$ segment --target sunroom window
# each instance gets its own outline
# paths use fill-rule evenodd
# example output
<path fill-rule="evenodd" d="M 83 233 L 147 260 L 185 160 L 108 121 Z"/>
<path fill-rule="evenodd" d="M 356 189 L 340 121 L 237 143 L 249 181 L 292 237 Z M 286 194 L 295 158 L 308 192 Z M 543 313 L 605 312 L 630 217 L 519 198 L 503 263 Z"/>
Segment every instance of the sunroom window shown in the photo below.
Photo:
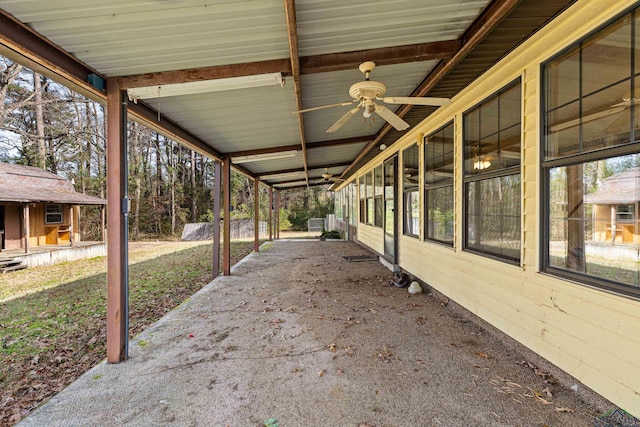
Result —
<path fill-rule="evenodd" d="M 409 236 L 418 237 L 420 232 L 420 203 L 419 198 L 420 194 L 419 187 L 419 148 L 417 144 L 414 144 L 403 151 L 403 190 L 404 234 Z"/>
<path fill-rule="evenodd" d="M 521 249 L 521 182 L 520 175 L 521 139 L 521 85 L 519 80 L 504 88 L 463 115 L 464 141 L 464 155 L 465 227 L 464 249 L 513 262 L 519 262 Z"/>
<path fill-rule="evenodd" d="M 640 95 L 640 66 L 638 9 L 624 16 L 580 41 L 558 56 L 543 64 L 544 110 L 545 127 L 542 166 L 544 204 L 543 217 L 544 223 L 542 269 L 548 273 L 628 294 L 640 296 L 640 269 L 637 261 L 640 242 L 640 233 L 635 213 L 640 194 L 640 125 L 637 99 Z"/>
<path fill-rule="evenodd" d="M 425 186 L 425 239 L 453 246 L 454 220 L 454 134 L 453 121 L 440 129 L 425 137 L 425 147 L 424 154 L 425 174 L 424 178 Z"/>

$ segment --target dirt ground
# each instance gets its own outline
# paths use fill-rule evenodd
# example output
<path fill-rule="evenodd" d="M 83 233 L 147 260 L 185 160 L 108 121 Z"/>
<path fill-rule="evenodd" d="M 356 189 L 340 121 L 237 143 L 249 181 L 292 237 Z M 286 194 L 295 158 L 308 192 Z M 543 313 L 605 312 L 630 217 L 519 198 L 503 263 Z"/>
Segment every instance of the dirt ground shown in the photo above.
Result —
<path fill-rule="evenodd" d="M 406 289 L 387 286 L 393 275 L 376 260 L 349 262 L 343 256 L 372 255 L 353 243 L 334 241 L 277 241 L 263 245 L 260 253 L 253 254 L 235 266 L 231 276 L 219 278 L 131 342 L 129 361 L 116 365 L 100 364 L 21 422 L 19 426 L 98 426 L 121 425 L 228 426 L 593 426 L 595 417 L 613 406 L 566 374 L 434 291 L 410 296 Z"/>

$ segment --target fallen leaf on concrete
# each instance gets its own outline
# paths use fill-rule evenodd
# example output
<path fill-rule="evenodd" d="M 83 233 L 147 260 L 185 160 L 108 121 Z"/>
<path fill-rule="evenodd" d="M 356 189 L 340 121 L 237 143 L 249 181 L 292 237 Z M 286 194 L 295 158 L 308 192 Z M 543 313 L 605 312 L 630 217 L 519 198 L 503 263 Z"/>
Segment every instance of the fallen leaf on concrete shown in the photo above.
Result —
<path fill-rule="evenodd" d="M 541 391 L 546 394 L 549 398 L 552 398 L 553 396 L 552 391 L 548 388 L 550 387 L 547 387 Z"/>
<path fill-rule="evenodd" d="M 491 357 L 487 354 L 482 352 L 476 352 L 476 354 L 480 357 L 485 358 L 489 358 Z"/>
<path fill-rule="evenodd" d="M 339 376 L 343 375 L 344 371 L 342 369 L 338 368 L 339 369 L 336 369 L 335 375 L 338 376 Z"/>
<path fill-rule="evenodd" d="M 326 371 L 325 370 L 321 370 L 318 372 L 318 376 L 321 377 L 323 377 L 325 375 Z"/>
<path fill-rule="evenodd" d="M 268 418 L 270 419 L 265 420 L 264 424 L 263 422 L 264 427 L 279 427 L 280 425 L 280 424 L 277 418 Z"/>
<path fill-rule="evenodd" d="M 567 407 L 556 407 L 555 410 L 557 412 L 564 412 L 573 413 L 576 412 L 572 409 Z"/>
<path fill-rule="evenodd" d="M 374 427 L 374 426 L 367 423 L 362 423 L 358 426 L 361 427 Z"/>
<path fill-rule="evenodd" d="M 328 347 L 331 352 L 336 353 L 337 351 L 337 347 L 335 343 L 336 342 L 333 342 L 329 344 Z"/>

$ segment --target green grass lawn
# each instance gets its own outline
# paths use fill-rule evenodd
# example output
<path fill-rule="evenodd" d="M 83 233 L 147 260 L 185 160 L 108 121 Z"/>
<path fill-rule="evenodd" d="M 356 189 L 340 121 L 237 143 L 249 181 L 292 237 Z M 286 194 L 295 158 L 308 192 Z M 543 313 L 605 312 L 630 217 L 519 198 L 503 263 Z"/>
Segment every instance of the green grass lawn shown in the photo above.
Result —
<path fill-rule="evenodd" d="M 0 276 L 1 299 L 0 310 L 0 425 L 12 425 L 50 396 L 59 391 L 106 356 L 106 260 L 104 257 L 24 270 Z M 135 250 L 130 250 L 130 335 L 136 335 L 211 281 L 212 244 L 174 243 L 142 244 Z M 232 264 L 253 250 L 253 242 L 232 242 Z"/>

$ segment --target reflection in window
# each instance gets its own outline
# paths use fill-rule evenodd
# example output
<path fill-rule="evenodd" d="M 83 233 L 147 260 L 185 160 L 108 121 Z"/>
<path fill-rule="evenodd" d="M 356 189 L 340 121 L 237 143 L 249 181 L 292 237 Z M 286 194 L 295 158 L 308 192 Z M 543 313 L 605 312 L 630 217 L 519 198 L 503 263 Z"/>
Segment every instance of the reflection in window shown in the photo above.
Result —
<path fill-rule="evenodd" d="M 521 232 L 521 197 L 520 168 L 521 134 L 521 85 L 519 79 L 463 115 L 464 139 L 465 224 L 466 228 L 464 247 L 468 250 L 477 251 L 516 262 L 520 260 Z"/>
<path fill-rule="evenodd" d="M 424 163 L 425 167 L 425 239 L 436 241 L 452 246 L 453 242 L 454 222 L 454 194 L 453 190 L 454 170 L 454 136 L 453 121 L 447 125 L 429 135 L 425 139 Z"/>
<path fill-rule="evenodd" d="M 63 224 L 63 219 L 62 206 L 58 204 L 47 204 L 45 207 L 45 224 Z"/>
<path fill-rule="evenodd" d="M 640 296 L 639 264 L 640 236 L 636 214 L 640 197 L 640 125 L 638 106 L 634 100 L 640 98 L 640 60 L 637 50 L 638 41 L 632 35 L 640 30 L 637 8 L 596 33 L 578 42 L 566 52 L 543 65 L 544 108 L 545 128 L 543 168 L 544 201 L 543 268 L 546 272 L 631 295 Z"/>
<path fill-rule="evenodd" d="M 416 237 L 419 236 L 420 228 L 420 222 L 419 177 L 419 146 L 414 144 L 403 151 L 403 190 L 404 234 Z"/>
<path fill-rule="evenodd" d="M 380 165 L 374 169 L 374 212 L 374 226 L 382 227 L 383 223 L 383 195 L 384 191 L 383 174 L 383 167 L 384 166 Z"/>
<path fill-rule="evenodd" d="M 640 155 L 630 155 L 574 165 L 557 167 L 549 169 L 549 266 L 602 279 L 615 281 L 636 287 L 640 286 L 638 276 L 640 270 L 636 261 L 640 242 L 640 236 L 634 216 L 635 208 L 640 195 Z"/>

